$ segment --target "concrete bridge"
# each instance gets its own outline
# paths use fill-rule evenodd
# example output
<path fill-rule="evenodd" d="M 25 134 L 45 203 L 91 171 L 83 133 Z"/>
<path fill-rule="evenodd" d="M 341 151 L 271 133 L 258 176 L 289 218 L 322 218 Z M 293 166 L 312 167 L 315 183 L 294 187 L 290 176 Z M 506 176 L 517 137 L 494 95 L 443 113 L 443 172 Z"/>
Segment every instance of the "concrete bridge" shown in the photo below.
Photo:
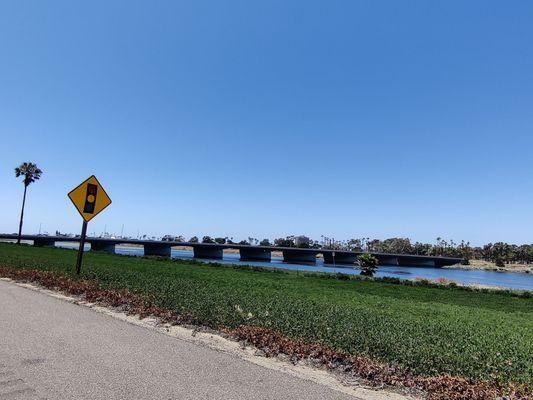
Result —
<path fill-rule="evenodd" d="M 126 244 L 143 246 L 145 255 L 170 257 L 172 247 L 187 247 L 192 248 L 194 257 L 201 259 L 222 259 L 224 249 L 234 249 L 239 250 L 241 261 L 255 261 L 270 262 L 272 251 L 282 252 L 284 262 L 299 264 L 315 264 L 318 253 L 323 255 L 324 264 L 353 265 L 361 252 L 342 251 L 323 249 L 315 249 L 268 246 L 258 246 L 235 244 L 198 243 L 167 241 L 159 241 L 87 237 L 85 242 L 89 243 L 92 251 L 100 251 L 110 253 L 115 253 L 115 245 Z M 397 266 L 442 267 L 457 264 L 462 260 L 458 258 L 381 253 L 372 253 L 379 261 L 380 265 Z M 35 246 L 54 246 L 59 242 L 79 242 L 79 238 L 60 236 L 22 235 L 22 240 L 31 240 Z M 9 234 L 0 234 L 0 239 L 17 240 L 17 235 Z"/>

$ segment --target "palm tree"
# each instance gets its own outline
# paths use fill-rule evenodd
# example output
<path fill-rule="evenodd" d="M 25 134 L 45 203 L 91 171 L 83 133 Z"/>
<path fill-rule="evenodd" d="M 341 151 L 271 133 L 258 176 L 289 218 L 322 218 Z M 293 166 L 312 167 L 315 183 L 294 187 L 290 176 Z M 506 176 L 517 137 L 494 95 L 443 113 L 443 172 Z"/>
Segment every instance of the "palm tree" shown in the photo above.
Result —
<path fill-rule="evenodd" d="M 24 210 L 26 197 L 27 187 L 32 183 L 40 179 L 40 177 L 43 172 L 42 170 L 38 168 L 36 164 L 29 162 L 25 162 L 19 166 L 15 168 L 15 176 L 17 177 L 24 176 L 23 182 L 24 184 L 24 192 L 21 213 L 19 227 L 18 235 L 17 244 L 20 244 L 21 240 L 21 236 L 23 221 Z"/>

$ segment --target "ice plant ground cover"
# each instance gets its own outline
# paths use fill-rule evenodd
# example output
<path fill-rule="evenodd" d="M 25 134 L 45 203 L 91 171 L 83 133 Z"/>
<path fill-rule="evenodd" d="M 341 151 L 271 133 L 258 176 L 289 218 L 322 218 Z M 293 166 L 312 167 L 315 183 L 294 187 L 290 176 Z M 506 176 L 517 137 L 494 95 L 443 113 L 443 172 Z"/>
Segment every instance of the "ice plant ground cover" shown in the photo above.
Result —
<path fill-rule="evenodd" d="M 188 320 L 211 327 L 250 332 L 245 327 L 253 327 L 256 332 L 273 332 L 289 340 L 321 346 L 343 355 L 364 357 L 405 371 L 414 376 L 429 376 L 446 375 L 465 378 L 474 382 L 488 382 L 506 387 L 531 387 L 533 383 L 533 298 L 527 294 L 484 292 L 452 287 L 434 287 L 422 284 L 406 285 L 375 280 L 329 279 L 323 276 L 276 270 L 247 268 L 216 264 L 204 264 L 192 261 L 175 261 L 92 253 L 86 255 L 81 277 L 72 274 L 76 253 L 72 250 L 23 246 L 1 243 L 0 248 L 0 267 L 18 271 L 27 270 L 43 271 L 75 281 L 82 280 L 103 290 L 130 294 L 161 310 L 168 310 L 177 315 L 188 316 Z M 242 333 L 253 341 L 256 334 Z"/>

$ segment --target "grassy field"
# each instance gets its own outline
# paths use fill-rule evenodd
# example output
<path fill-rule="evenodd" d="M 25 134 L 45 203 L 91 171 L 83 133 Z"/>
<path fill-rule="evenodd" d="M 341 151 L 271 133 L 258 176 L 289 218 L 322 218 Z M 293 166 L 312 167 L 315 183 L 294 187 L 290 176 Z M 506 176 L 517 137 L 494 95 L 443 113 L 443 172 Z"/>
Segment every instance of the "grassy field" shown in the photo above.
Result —
<path fill-rule="evenodd" d="M 473 379 L 533 384 L 533 298 L 524 298 L 498 293 L 484 293 L 451 288 L 446 289 L 421 286 L 409 286 L 380 282 L 328 279 L 318 276 L 302 276 L 294 272 L 266 270 L 258 271 L 219 265 L 209 265 L 186 261 L 161 260 L 94 253 L 85 255 L 82 278 L 96 280 L 102 288 L 129 291 L 147 298 L 157 306 L 196 316 L 201 322 L 212 327 L 250 325 L 270 328 L 290 338 L 319 343 L 350 354 L 362 354 L 387 363 L 410 368 L 414 373 L 431 375 L 448 373 Z M 0 266 L 44 270 L 63 275 L 72 275 L 76 252 L 72 250 L 34 247 L 0 243 Z"/>

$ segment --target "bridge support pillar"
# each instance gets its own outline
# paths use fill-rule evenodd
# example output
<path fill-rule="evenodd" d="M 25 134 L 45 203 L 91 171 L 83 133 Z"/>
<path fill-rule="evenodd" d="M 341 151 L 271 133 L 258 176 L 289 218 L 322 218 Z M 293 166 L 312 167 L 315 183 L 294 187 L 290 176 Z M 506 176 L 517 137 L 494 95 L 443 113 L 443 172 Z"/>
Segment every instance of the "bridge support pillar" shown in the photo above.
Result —
<path fill-rule="evenodd" d="M 323 254 L 325 264 L 331 264 L 331 265 L 335 264 L 354 265 L 357 259 L 357 254 L 353 253 L 347 253 L 339 252 L 335 251 L 335 256 L 333 257 L 333 251 L 325 251 L 321 254 Z"/>
<path fill-rule="evenodd" d="M 240 261 L 264 261 L 271 262 L 271 250 L 266 249 L 250 248 L 240 248 L 239 253 L 240 251 Z"/>
<path fill-rule="evenodd" d="M 152 243 L 148 244 L 149 243 L 145 244 L 144 245 L 144 255 L 147 256 L 153 256 L 170 257 L 171 255 L 171 246 L 169 245 Z"/>
<path fill-rule="evenodd" d="M 282 250 L 283 256 L 283 261 L 289 263 L 295 263 L 316 264 L 316 252 L 310 251 L 305 251 L 294 249 L 295 250 Z"/>
<path fill-rule="evenodd" d="M 193 247 L 193 254 L 194 258 L 211 259 L 223 259 L 223 248 L 212 245 L 203 246 L 199 245 Z"/>
<path fill-rule="evenodd" d="M 95 251 L 104 252 L 112 254 L 116 253 L 115 252 L 115 245 L 114 243 L 90 242 L 91 246 L 91 251 Z"/>
<path fill-rule="evenodd" d="M 453 261 L 451 262 L 447 260 L 442 260 L 438 258 L 437 257 L 434 261 L 436 269 L 437 268 L 441 268 L 444 266 L 452 265 L 461 263 L 459 262 L 461 261 L 457 261 L 454 263 Z"/>
<path fill-rule="evenodd" d="M 376 255 L 376 257 L 378 260 L 379 261 L 379 265 L 393 266 L 397 266 L 399 265 L 399 261 L 398 257 Z"/>
<path fill-rule="evenodd" d="M 35 238 L 33 241 L 34 246 L 43 247 L 54 247 L 55 245 L 55 240 L 48 238 L 43 237 L 41 238 Z"/>

